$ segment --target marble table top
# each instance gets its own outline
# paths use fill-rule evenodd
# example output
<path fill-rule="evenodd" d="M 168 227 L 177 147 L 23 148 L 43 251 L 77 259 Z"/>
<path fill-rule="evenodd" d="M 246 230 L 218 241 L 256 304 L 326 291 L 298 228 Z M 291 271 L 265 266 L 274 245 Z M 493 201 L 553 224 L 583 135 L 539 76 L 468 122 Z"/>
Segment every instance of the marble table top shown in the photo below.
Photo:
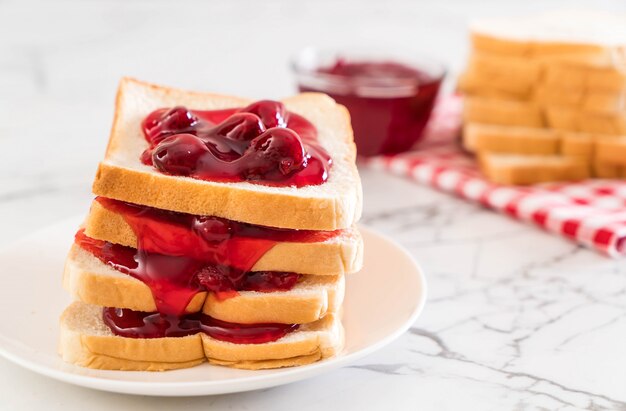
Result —
<path fill-rule="evenodd" d="M 573 243 L 406 180 L 364 169 L 365 210 L 362 222 L 390 236 L 406 247 L 425 269 L 430 296 L 423 314 L 405 335 L 390 346 L 346 368 L 291 385 L 247 393 L 201 398 L 148 398 L 98 392 L 53 381 L 0 359 L 0 410 L 110 410 L 291 409 L 490 410 L 626 410 L 626 261 L 608 259 Z M 464 23 L 469 15 L 494 14 L 495 2 L 410 3 L 397 0 L 376 3 L 302 2 L 211 2 L 172 3 L 150 2 L 0 2 L 0 222 L 2 247 L 21 235 L 68 216 L 85 213 L 92 198 L 89 187 L 106 143 L 116 79 L 126 74 L 174 85 L 246 95 L 276 97 L 292 92 L 287 63 L 288 55 L 303 44 L 367 44 L 402 39 L 401 48 L 431 49 L 457 71 L 466 52 Z M 277 47 L 275 59 L 249 69 L 249 56 L 259 55 L 267 47 Z M 535 11 L 539 5 L 530 3 L 501 7 L 508 12 Z M 364 29 L 380 22 L 385 21 L 378 34 Z M 603 2 L 606 8 L 620 9 L 620 2 Z M 362 12 L 357 20 L 350 17 L 357 6 Z M 548 5 L 557 6 L 573 2 L 553 1 Z M 259 18 L 272 23 L 258 27 Z"/>

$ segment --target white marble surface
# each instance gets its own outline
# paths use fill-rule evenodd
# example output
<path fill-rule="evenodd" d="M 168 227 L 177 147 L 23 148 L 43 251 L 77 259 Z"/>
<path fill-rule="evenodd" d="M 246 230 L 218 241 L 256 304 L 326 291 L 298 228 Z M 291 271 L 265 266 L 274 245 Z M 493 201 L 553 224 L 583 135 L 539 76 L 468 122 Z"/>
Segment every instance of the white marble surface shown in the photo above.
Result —
<path fill-rule="evenodd" d="M 626 409 L 626 262 L 609 260 L 561 239 L 404 180 L 364 170 L 365 223 L 388 234 L 407 247 L 427 272 L 431 292 L 425 311 L 409 332 L 393 345 L 351 367 L 296 384 L 257 392 L 204 398 L 161 399 L 108 394 L 70 386 L 41 377 L 0 359 L 0 409 L 5 410 L 139 410 L 262 409 L 285 410 L 299 409 L 488 410 Z M 122 74 L 187 87 L 254 96 L 275 97 L 292 93 L 293 85 L 287 67 L 288 56 L 303 45 L 391 45 L 410 50 L 429 50 L 457 70 L 466 52 L 464 25 L 468 16 L 511 14 L 585 3 L 569 1 L 474 1 L 294 2 L 134 2 L 106 1 L 21 2 L 4 0 L 0 2 L 0 202 L 1 246 L 22 234 L 65 217 L 86 211 L 90 200 L 89 185 L 106 143 L 116 82 Z M 624 2 L 597 1 L 595 6 L 613 10 L 625 9 Z"/>

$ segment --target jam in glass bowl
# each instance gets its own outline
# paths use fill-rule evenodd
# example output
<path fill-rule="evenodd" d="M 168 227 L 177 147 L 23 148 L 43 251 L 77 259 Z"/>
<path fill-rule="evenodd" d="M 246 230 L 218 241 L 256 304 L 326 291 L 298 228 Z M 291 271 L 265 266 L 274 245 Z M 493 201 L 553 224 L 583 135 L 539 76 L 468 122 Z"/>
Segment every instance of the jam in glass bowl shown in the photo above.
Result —
<path fill-rule="evenodd" d="M 423 131 L 429 118 L 445 74 L 445 69 L 437 60 L 431 57 L 403 53 L 381 52 L 346 52 L 320 51 L 309 48 L 301 51 L 293 60 L 292 67 L 295 74 L 299 90 L 303 92 L 310 91 L 326 93 L 349 110 L 358 154 L 362 156 L 397 153 L 408 150 L 422 137 Z"/>

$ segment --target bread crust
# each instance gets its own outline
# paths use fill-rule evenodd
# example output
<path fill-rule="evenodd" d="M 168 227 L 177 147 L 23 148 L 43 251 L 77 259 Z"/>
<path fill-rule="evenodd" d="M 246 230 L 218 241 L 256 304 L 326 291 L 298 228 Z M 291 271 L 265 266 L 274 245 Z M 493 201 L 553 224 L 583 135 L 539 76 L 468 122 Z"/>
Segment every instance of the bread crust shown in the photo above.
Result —
<path fill-rule="evenodd" d="M 503 184 L 524 185 L 554 181 L 568 181 L 581 180 L 590 177 L 590 164 L 582 158 L 559 156 L 513 156 L 501 154 L 482 153 L 479 157 L 482 170 L 493 183 Z M 506 158 L 516 157 L 515 161 L 507 161 Z"/>
<path fill-rule="evenodd" d="M 338 318 L 331 315 L 310 326 L 294 332 L 274 342 L 262 344 L 234 344 L 216 340 L 201 333 L 192 336 L 145 339 L 126 338 L 113 335 L 101 320 L 101 308 L 75 301 L 64 312 L 61 317 L 61 330 L 59 342 L 59 352 L 64 361 L 88 368 L 115 370 L 142 371 L 162 371 L 189 367 L 197 365 L 207 360 L 211 363 L 239 368 L 252 369 L 275 368 L 307 364 L 336 354 L 343 348 L 344 341 L 343 328 Z"/>
<path fill-rule="evenodd" d="M 598 163 L 623 167 L 626 166 L 626 137 L 618 137 L 611 139 L 597 139 L 595 147 L 596 149 L 595 154 L 595 158 Z"/>
<path fill-rule="evenodd" d="M 301 324 L 316 321 L 328 313 L 337 311 L 343 301 L 345 290 L 345 281 L 343 276 L 304 276 L 292 291 L 265 293 L 242 291 L 236 296 L 223 300 L 217 299 L 213 293 L 201 292 L 195 295 L 185 310 L 189 313 L 202 311 L 210 316 L 227 322 L 244 323 L 272 323 Z M 118 272 L 102 263 L 77 245 L 73 245 L 66 261 L 63 279 L 64 288 L 77 300 L 93 305 L 131 309 L 137 311 L 153 312 L 158 310 L 149 287 L 139 280 Z"/>
<path fill-rule="evenodd" d="M 274 271 L 293 272 L 311 275 L 330 275 L 334 276 L 357 272 L 362 268 L 363 260 L 363 240 L 356 227 L 351 227 L 343 231 L 340 236 L 325 242 L 302 243 L 290 242 L 284 242 L 278 243 L 264 254 L 252 267 L 252 271 Z M 107 209 L 98 202 L 94 201 L 85 222 L 85 234 L 92 238 L 135 248 L 137 247 L 137 238 L 134 232 L 121 215 Z"/>
<path fill-rule="evenodd" d="M 97 195 L 162 209 L 200 215 L 213 215 L 233 220 L 274 227 L 297 229 L 332 230 L 350 227 L 360 218 L 362 205 L 362 189 L 355 163 L 356 153 L 348 111 L 326 95 L 315 93 L 305 93 L 283 100 L 288 109 L 304 116 L 318 128 L 320 143 L 327 148 L 333 144 L 341 144 L 344 153 L 330 152 L 334 162 L 328 181 L 320 186 L 298 187 L 268 187 L 246 183 L 218 183 L 189 178 L 166 175 L 138 162 L 139 155 L 148 145 L 138 131 L 140 120 L 151 111 L 166 105 L 186 104 L 193 108 L 212 109 L 244 106 L 249 100 L 204 93 L 196 93 L 144 83 L 133 79 L 123 78 L 120 84 L 117 97 L 115 118 L 105 160 L 99 165 L 92 191 Z M 130 155 L 137 157 L 131 166 L 125 166 L 119 157 L 130 153 L 121 153 L 132 147 Z M 139 104 L 134 100 L 139 100 L 146 106 L 139 109 L 141 116 L 131 116 L 126 114 Z"/>
<path fill-rule="evenodd" d="M 553 130 L 541 128 L 502 126 L 488 124 L 466 123 L 463 129 L 463 140 L 465 148 L 473 152 L 483 152 L 550 155 L 554 155 L 559 153 L 560 141 L 559 133 Z"/>
<path fill-rule="evenodd" d="M 493 124 L 507 126 L 543 127 L 545 123 L 542 111 L 539 106 L 529 102 L 521 101 L 474 97 L 466 97 L 464 100 L 463 118 L 465 123 L 478 123 Z"/>
<path fill-rule="evenodd" d="M 481 32 L 473 29 L 470 36 L 472 48 L 484 52 L 510 56 L 529 57 L 539 57 L 549 55 L 579 55 L 604 56 L 612 52 L 609 47 L 594 44 L 584 43 L 570 43 L 550 41 L 527 41 L 510 38 L 500 37 Z"/>

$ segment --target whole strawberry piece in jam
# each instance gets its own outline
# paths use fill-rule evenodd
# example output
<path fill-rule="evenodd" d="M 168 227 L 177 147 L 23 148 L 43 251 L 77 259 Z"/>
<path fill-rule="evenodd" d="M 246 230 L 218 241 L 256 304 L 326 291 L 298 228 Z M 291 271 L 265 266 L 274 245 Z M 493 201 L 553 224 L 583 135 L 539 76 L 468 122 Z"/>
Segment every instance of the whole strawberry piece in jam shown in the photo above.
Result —
<path fill-rule="evenodd" d="M 155 167 L 162 172 L 174 175 L 189 176 L 195 173 L 199 159 L 210 151 L 204 142 L 199 138 L 191 134 L 177 134 L 166 138 L 159 143 L 154 149 L 152 153 L 152 162 Z"/>
<path fill-rule="evenodd" d="M 285 107 L 281 102 L 270 100 L 262 100 L 251 104 L 240 111 L 256 114 L 267 128 L 278 127 L 287 127 L 288 113 Z"/>
<path fill-rule="evenodd" d="M 157 144 L 165 138 L 175 134 L 195 132 L 195 127 L 198 123 L 198 118 L 189 110 L 182 106 L 178 106 L 168 110 L 164 109 L 157 110 L 151 113 L 144 121 L 142 125 L 146 137 L 151 144 Z"/>
<path fill-rule="evenodd" d="M 307 161 L 306 153 L 301 140 L 295 132 L 289 129 L 283 128 L 272 128 L 267 131 L 252 141 L 250 146 L 242 158 L 246 160 L 248 166 L 246 178 L 251 179 L 270 177 L 268 178 L 288 175 L 293 172 L 300 170 L 306 167 Z"/>

